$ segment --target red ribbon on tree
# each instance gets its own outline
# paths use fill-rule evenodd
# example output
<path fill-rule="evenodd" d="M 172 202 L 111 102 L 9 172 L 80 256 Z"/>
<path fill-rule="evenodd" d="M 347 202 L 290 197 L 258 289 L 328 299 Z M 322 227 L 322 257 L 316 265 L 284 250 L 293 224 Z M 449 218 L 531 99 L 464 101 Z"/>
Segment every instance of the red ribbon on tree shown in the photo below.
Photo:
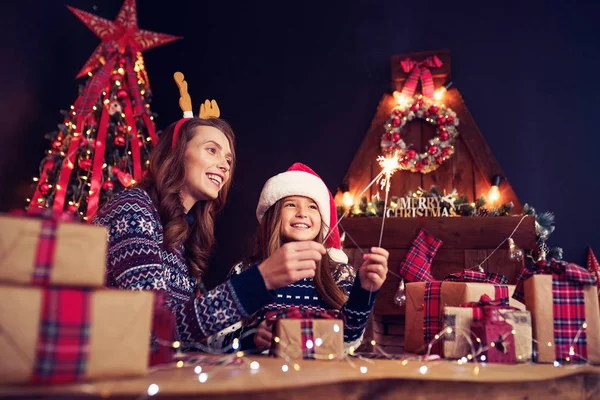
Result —
<path fill-rule="evenodd" d="M 91 179 L 91 183 L 88 200 L 87 212 L 86 216 L 90 222 L 97 211 L 100 198 L 102 180 L 103 176 L 103 166 L 105 158 L 106 141 L 107 137 L 109 116 L 107 109 L 107 105 L 103 103 L 102 113 L 99 126 L 97 132 L 96 141 L 94 149 L 94 155 Z"/>
<path fill-rule="evenodd" d="M 425 97 L 433 98 L 434 88 L 433 78 L 429 68 L 440 68 L 443 64 L 441 60 L 436 56 L 431 56 L 422 61 L 417 61 L 407 58 L 400 62 L 404 72 L 409 75 L 403 87 L 402 94 L 407 97 L 413 97 L 415 93 L 419 80 L 421 81 L 422 93 Z"/>

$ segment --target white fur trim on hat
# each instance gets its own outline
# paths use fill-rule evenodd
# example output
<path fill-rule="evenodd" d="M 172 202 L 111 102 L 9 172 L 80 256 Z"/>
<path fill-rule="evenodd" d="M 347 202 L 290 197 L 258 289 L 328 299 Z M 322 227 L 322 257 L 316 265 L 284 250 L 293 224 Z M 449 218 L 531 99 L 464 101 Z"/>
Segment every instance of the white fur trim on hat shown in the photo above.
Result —
<path fill-rule="evenodd" d="M 262 190 L 256 211 L 256 217 L 260 223 L 264 215 L 267 210 L 278 201 L 289 196 L 304 196 L 312 199 L 317 204 L 323 223 L 328 224 L 330 220 L 330 194 L 328 189 L 322 180 L 318 177 L 312 174 L 302 171 L 286 171 L 270 178 L 265 184 Z"/>

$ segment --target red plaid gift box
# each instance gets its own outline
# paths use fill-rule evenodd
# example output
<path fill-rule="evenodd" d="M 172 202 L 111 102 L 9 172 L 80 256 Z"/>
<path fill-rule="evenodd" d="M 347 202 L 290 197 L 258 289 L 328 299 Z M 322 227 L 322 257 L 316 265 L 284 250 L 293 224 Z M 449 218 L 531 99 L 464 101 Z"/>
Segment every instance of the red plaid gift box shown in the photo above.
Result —
<path fill-rule="evenodd" d="M 547 263 L 525 266 L 520 273 L 514 297 L 524 298 L 527 309 L 532 313 L 533 333 L 536 343 L 536 361 L 544 363 L 557 361 L 579 363 L 583 362 L 600 363 L 600 315 L 595 280 L 592 274 L 584 268 L 575 264 L 553 260 Z"/>
<path fill-rule="evenodd" d="M 481 361 L 495 363 L 513 364 L 517 362 L 515 348 L 515 338 L 513 332 L 513 327 L 501 317 L 499 306 L 485 306 L 473 309 L 480 311 L 474 313 L 474 320 L 471 326 L 471 330 L 473 337 L 482 351 L 477 356 Z"/>
<path fill-rule="evenodd" d="M 55 215 L 49 213 L 32 217 L 9 215 L 0 215 L 0 282 L 41 285 L 61 285 L 95 287 L 104 286 L 107 245 L 107 232 L 106 228 L 81 223 L 71 222 L 71 217 L 65 214 Z"/>
<path fill-rule="evenodd" d="M 307 359 L 338 360 L 344 358 L 343 326 L 344 322 L 339 317 L 339 311 L 327 311 L 323 312 L 311 310 L 301 310 L 295 306 L 284 310 L 267 314 L 266 318 L 274 323 L 273 332 L 273 338 L 269 354 L 273 356 L 289 359 Z"/>
<path fill-rule="evenodd" d="M 147 372 L 149 356 L 148 340 L 150 333 L 154 292 L 135 292 L 116 290 L 102 290 L 49 287 L 44 288 L 0 286 L 0 376 L 0 383 L 33 383 L 37 384 L 62 383 L 88 379 L 143 375 Z"/>
<path fill-rule="evenodd" d="M 507 281 L 504 276 L 490 273 L 486 274 L 474 271 L 464 271 L 464 273 L 450 275 L 443 281 L 408 283 L 406 287 L 406 314 L 405 351 L 415 353 L 423 353 L 427 351 L 427 345 L 432 342 L 431 354 L 441 354 L 440 334 L 443 328 L 444 318 L 444 306 L 454 306 L 473 301 L 478 301 L 483 294 L 499 299 L 504 299 L 505 303 L 517 308 L 524 309 L 524 305 L 510 298 L 515 286 L 503 284 Z"/>

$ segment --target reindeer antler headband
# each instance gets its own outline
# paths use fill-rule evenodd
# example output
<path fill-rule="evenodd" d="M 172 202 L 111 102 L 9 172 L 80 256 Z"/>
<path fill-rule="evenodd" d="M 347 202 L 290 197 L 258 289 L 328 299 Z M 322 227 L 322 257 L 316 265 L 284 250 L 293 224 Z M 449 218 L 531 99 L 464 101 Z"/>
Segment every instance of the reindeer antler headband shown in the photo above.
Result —
<path fill-rule="evenodd" d="M 183 112 L 183 118 L 179 120 L 175 126 L 172 139 L 172 148 L 174 149 L 182 124 L 188 119 L 193 118 L 192 105 L 191 98 L 188 92 L 188 87 L 187 83 L 184 79 L 183 73 L 179 72 L 174 72 L 174 79 L 179 89 L 180 94 L 179 105 Z M 215 100 L 210 101 L 207 99 L 200 107 L 199 118 L 205 119 L 220 118 L 220 110 Z"/>

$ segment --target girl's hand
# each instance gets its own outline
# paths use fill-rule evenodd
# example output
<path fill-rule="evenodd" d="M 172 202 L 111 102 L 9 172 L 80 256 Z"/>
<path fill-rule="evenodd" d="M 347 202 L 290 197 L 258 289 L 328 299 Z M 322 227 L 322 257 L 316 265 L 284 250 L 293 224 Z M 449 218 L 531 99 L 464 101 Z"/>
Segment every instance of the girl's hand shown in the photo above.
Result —
<path fill-rule="evenodd" d="M 272 290 L 284 287 L 305 278 L 310 278 L 314 277 L 316 269 L 316 263 L 320 261 L 326 250 L 323 245 L 313 241 L 302 241 L 298 242 L 290 242 L 285 244 L 279 248 L 268 258 L 261 263 L 258 268 L 264 280 L 267 290 Z"/>
<path fill-rule="evenodd" d="M 363 259 L 365 260 L 358 271 L 361 287 L 365 290 L 370 291 L 376 291 L 380 289 L 387 276 L 389 252 L 383 248 L 375 247 L 371 247 L 371 252 L 363 255 Z"/>
<path fill-rule="evenodd" d="M 259 349 L 265 349 L 270 347 L 271 345 L 272 336 L 273 324 L 267 322 L 269 321 L 265 320 L 257 327 L 254 337 L 254 342 L 255 346 Z"/>

